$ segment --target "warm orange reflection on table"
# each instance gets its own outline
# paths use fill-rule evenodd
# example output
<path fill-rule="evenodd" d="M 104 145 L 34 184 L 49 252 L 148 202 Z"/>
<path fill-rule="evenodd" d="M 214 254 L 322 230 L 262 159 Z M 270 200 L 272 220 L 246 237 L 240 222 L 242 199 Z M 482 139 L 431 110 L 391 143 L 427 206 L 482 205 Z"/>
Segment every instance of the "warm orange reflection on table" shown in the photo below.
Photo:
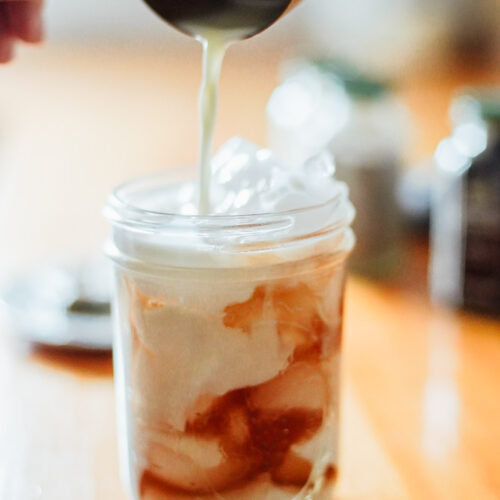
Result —
<path fill-rule="evenodd" d="M 431 307 L 423 298 L 424 260 L 418 258 L 405 283 L 405 291 L 351 279 L 347 292 L 342 435 L 342 471 L 338 498 L 348 500 L 449 500 L 489 500 L 500 498 L 500 323 Z M 178 165 L 195 159 L 196 105 L 195 96 L 199 73 L 197 61 L 163 58 L 156 55 L 78 52 L 70 53 L 47 48 L 44 52 L 27 56 L 8 69 L 2 69 L 0 110 L 19 149 L 13 152 L 19 174 L 38 178 L 37 189 L 49 189 L 66 170 L 52 166 L 60 161 L 77 176 L 79 190 L 73 195 L 80 201 L 92 196 L 97 208 L 106 190 L 123 179 L 157 168 L 168 160 Z M 125 500 L 118 477 L 111 361 L 107 356 L 84 356 L 29 347 L 0 334 L 0 500 Z M 233 55 L 225 66 L 218 144 L 235 132 L 263 142 L 265 101 L 276 81 L 276 58 L 254 58 L 250 65 L 242 66 Z M 418 118 L 418 150 L 427 155 L 447 129 L 445 111 L 456 79 L 445 75 L 441 78 L 408 79 L 401 92 Z M 105 235 L 105 223 L 91 217 L 87 226 L 67 226 L 77 239 L 85 230 Z M 29 224 L 28 211 L 12 213 L 4 224 L 9 235 L 18 224 Z M 57 203 L 53 196 L 46 196 L 41 211 Z M 37 240 L 23 241 L 22 234 L 14 243 L 37 247 Z M 492 79 L 489 72 L 479 72 L 476 81 Z M 146 138 L 142 132 L 147 122 L 153 131 Z"/>
<path fill-rule="evenodd" d="M 353 395 L 353 406 L 346 400 L 344 455 L 345 461 L 344 474 L 345 498 L 373 498 L 482 499 L 497 498 L 500 493 L 500 463 L 495 449 L 500 442 L 500 430 L 496 423 L 500 415 L 500 406 L 495 398 L 496 380 L 500 373 L 500 324 L 431 308 L 422 299 L 359 282 L 351 282 L 347 312 L 347 326 L 346 383 Z M 363 433 L 358 435 L 348 414 L 353 407 L 365 417 L 377 446 L 357 480 L 360 491 L 358 496 L 351 482 L 359 472 L 356 466 L 365 449 Z M 372 472 L 369 463 L 385 464 L 384 470 Z M 380 473 L 389 474 L 385 481 Z"/>

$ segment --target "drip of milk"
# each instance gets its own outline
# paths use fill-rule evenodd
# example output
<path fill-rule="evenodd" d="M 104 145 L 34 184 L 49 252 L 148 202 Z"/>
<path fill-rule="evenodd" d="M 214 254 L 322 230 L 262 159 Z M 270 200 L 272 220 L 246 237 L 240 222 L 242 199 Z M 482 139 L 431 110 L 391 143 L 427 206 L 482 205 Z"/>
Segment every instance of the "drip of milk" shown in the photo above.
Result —
<path fill-rule="evenodd" d="M 203 44 L 203 74 L 199 97 L 200 131 L 199 185 L 198 215 L 208 215 L 211 211 L 211 165 L 214 133 L 216 122 L 221 69 L 225 54 L 230 43 L 242 39 L 245 35 L 245 28 L 221 29 L 207 29 L 197 28 L 197 34 L 196 39 Z"/>
<path fill-rule="evenodd" d="M 213 139 L 217 113 L 220 76 L 222 64 L 228 44 L 227 36 L 223 37 L 216 32 L 212 32 L 199 39 L 203 45 L 203 77 L 199 99 L 200 122 L 201 126 L 199 172 L 199 200 L 198 211 L 200 215 L 206 215 L 210 213 L 211 203 L 210 197 L 211 189 L 211 162 L 213 143 Z"/>
<path fill-rule="evenodd" d="M 199 100 L 201 132 L 199 154 L 199 171 L 198 214 L 207 215 L 211 213 L 211 176 L 210 167 L 217 110 L 220 74 L 225 53 L 229 43 L 250 37 L 264 30 L 297 4 L 301 0 L 261 0 L 252 2 L 247 0 L 205 0 L 193 2 L 186 0 L 144 0 L 162 18 L 187 34 L 194 36 L 203 46 L 203 78 Z"/>

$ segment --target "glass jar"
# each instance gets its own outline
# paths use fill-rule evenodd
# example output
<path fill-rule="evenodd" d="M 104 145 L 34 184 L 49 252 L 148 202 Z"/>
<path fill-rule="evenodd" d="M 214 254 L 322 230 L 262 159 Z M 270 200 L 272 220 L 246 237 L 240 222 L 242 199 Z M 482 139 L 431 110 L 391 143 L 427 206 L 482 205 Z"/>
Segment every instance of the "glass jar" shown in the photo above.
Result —
<path fill-rule="evenodd" d="M 356 208 L 356 219 L 353 225 L 357 240 L 357 244 L 350 260 L 350 266 L 353 271 L 378 279 L 392 278 L 401 270 L 402 224 L 396 197 L 397 186 L 404 162 L 404 154 L 410 127 L 410 120 L 406 109 L 386 83 L 365 75 L 350 66 L 326 59 L 292 64 L 282 84 L 273 92 L 267 107 L 270 146 L 274 153 L 288 163 L 300 165 L 324 149 L 331 152 L 335 161 L 336 178 L 346 183 L 349 187 L 351 200 Z"/>
<path fill-rule="evenodd" d="M 391 279 L 401 272 L 402 250 L 402 222 L 396 196 L 398 183 L 404 163 L 404 153 L 409 133 L 409 118 L 405 108 L 387 83 L 363 75 L 359 72 L 326 61 L 320 64 L 324 70 L 342 79 L 352 103 L 349 119 L 343 128 L 332 138 L 329 147 L 335 159 L 337 178 L 349 186 L 351 200 L 356 208 L 356 218 L 353 228 L 357 236 L 357 244 L 349 265 L 353 271 L 377 279 Z"/>
<path fill-rule="evenodd" d="M 500 88 L 484 89 L 472 89 L 455 99 L 451 108 L 451 114 L 454 125 L 452 136 L 443 140 L 438 147 L 435 156 L 436 175 L 433 199 L 432 227 L 431 290 L 433 299 L 487 314 L 500 315 Z"/>
<path fill-rule="evenodd" d="M 133 499 L 165 498 L 272 499 L 330 498 L 337 472 L 339 371 L 345 260 L 353 245 L 353 235 L 349 226 L 354 212 L 343 186 L 335 197 L 322 205 L 274 214 L 222 216 L 186 216 L 153 211 L 151 207 L 172 188 L 172 174 L 135 181 L 118 188 L 111 196 L 105 212 L 113 227 L 107 251 L 115 264 L 115 367 L 123 475 Z M 182 183 L 175 192 L 182 193 Z"/>

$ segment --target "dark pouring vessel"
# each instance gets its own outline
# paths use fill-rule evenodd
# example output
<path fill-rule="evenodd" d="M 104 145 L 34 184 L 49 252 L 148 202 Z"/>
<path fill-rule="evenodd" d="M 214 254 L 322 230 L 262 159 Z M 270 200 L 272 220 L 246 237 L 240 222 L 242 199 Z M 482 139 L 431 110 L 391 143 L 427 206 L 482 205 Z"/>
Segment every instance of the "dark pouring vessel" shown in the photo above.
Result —
<path fill-rule="evenodd" d="M 245 39 L 264 31 L 302 0 L 144 0 L 161 18 L 182 32 L 195 37 L 203 37 L 204 33 L 216 31 L 233 34 L 233 39 Z"/>

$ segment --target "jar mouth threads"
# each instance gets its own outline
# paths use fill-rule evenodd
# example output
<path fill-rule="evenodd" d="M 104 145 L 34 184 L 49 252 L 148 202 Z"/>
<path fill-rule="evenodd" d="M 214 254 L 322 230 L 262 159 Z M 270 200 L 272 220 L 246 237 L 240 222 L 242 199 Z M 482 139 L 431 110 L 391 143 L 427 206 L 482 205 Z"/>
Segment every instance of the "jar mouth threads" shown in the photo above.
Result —
<path fill-rule="evenodd" d="M 232 233 L 243 238 L 247 235 L 254 235 L 254 243 L 258 242 L 265 246 L 295 239 L 300 240 L 324 231 L 342 231 L 348 228 L 354 217 L 354 209 L 349 201 L 347 185 L 338 182 L 338 189 L 332 198 L 321 204 L 270 213 L 239 214 L 231 215 L 222 214 L 206 215 L 187 215 L 141 208 L 141 199 L 147 197 L 149 190 L 153 189 L 157 191 L 172 185 L 172 177 L 176 178 L 177 174 L 166 173 L 141 178 L 122 185 L 113 191 L 104 210 L 105 217 L 115 226 L 131 231 L 160 233 L 179 237 L 195 234 L 199 236 L 217 235 L 222 236 Z M 302 225 L 293 232 L 292 228 L 299 218 L 308 219 L 311 223 Z"/>
<path fill-rule="evenodd" d="M 195 261 L 202 267 L 245 267 L 255 264 L 255 259 L 248 256 L 260 256 L 264 261 L 270 256 L 281 255 L 282 261 L 299 260 L 321 253 L 336 254 L 344 259 L 354 246 L 354 238 L 350 225 L 354 217 L 354 209 L 349 200 L 347 186 L 340 182 L 332 198 L 320 204 L 273 213 L 263 213 L 236 215 L 185 215 L 147 209 L 144 202 L 153 191 L 157 193 L 177 185 L 188 172 L 173 171 L 138 179 L 118 187 L 110 196 L 104 215 L 111 223 L 113 231 L 108 250 L 115 260 L 132 260 L 163 264 L 172 261 L 176 267 L 195 267 Z"/>

